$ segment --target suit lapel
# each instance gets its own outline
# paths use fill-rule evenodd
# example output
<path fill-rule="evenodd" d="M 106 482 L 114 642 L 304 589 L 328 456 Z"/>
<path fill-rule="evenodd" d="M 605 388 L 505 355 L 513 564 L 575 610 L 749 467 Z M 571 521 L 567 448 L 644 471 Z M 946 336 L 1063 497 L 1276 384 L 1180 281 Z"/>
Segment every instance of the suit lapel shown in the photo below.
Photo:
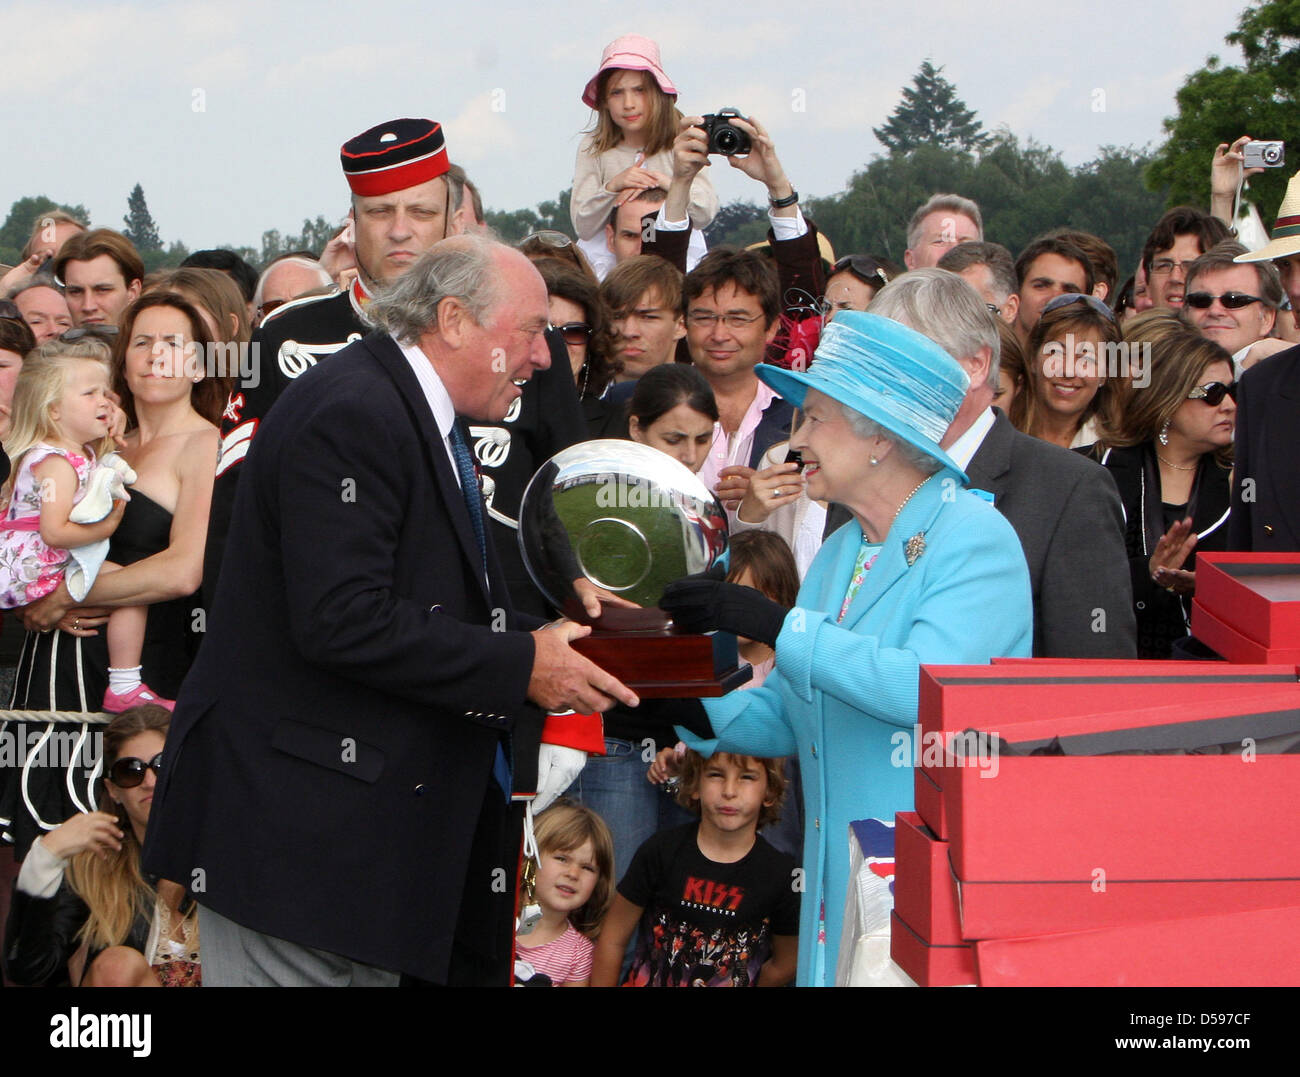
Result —
<path fill-rule="evenodd" d="M 464 555 L 473 569 L 472 574 L 487 605 L 492 605 L 482 567 L 482 559 L 467 507 L 441 435 L 422 389 L 405 357 L 389 336 L 374 334 L 364 341 L 381 365 L 397 385 L 405 408 L 422 441 L 428 466 L 433 475 L 436 486 L 449 515 Z"/>
<path fill-rule="evenodd" d="M 986 491 L 994 496 L 994 504 L 997 508 L 1005 491 L 1005 480 L 1011 469 L 1011 450 L 1014 437 L 1014 429 L 1003 413 L 995 410 L 994 422 L 966 468 L 970 488 Z"/>

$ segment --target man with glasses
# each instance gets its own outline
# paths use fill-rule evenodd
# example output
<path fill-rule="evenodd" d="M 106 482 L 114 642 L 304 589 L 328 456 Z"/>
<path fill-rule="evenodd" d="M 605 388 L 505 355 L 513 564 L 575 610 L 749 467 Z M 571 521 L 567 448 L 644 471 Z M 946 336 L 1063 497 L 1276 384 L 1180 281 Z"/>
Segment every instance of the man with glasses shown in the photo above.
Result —
<path fill-rule="evenodd" d="M 786 341 L 771 349 L 781 330 L 782 297 L 803 298 L 816 328 L 821 324 L 813 308 L 826 292 L 816 229 L 799 211 L 799 197 L 776 154 L 772 138 L 756 118 L 733 118 L 732 124 L 750 136 L 752 150 L 745 156 L 728 156 L 729 165 L 765 186 L 769 204 L 771 257 L 759 251 L 722 248 L 709 252 L 685 278 L 683 287 L 687 351 L 711 385 L 721 414 L 711 449 L 699 476 L 732 511 L 748 490 L 749 481 L 767 449 L 789 436 L 793 408 L 760 382 L 754 370 L 765 358 L 783 358 L 792 365 L 807 365 L 817 341 L 805 331 L 798 311 L 791 312 L 795 328 Z M 673 147 L 674 172 L 666 200 L 655 225 L 654 252 L 681 268 L 685 267 L 690 184 L 710 159 L 701 116 L 686 118 Z"/>
<path fill-rule="evenodd" d="M 1224 241 L 1193 262 L 1187 273 L 1182 316 L 1204 336 L 1218 343 L 1233 355 L 1234 373 L 1239 377 L 1243 370 L 1271 354 L 1292 347 L 1288 342 L 1269 339 L 1277 318 L 1277 312 L 1285 297 L 1277 271 L 1268 261 L 1240 265 L 1235 258 L 1248 251 L 1236 241 Z"/>
<path fill-rule="evenodd" d="M 1000 244 L 983 241 L 963 243 L 949 250 L 938 262 L 938 267 L 957 274 L 974 287 L 992 313 L 1011 326 L 1015 325 L 1020 303 L 1015 265 L 1009 251 Z"/>
<path fill-rule="evenodd" d="M 1213 246 L 1231 237 L 1227 225 L 1209 214 L 1190 206 L 1180 206 L 1168 211 L 1158 222 L 1144 245 L 1141 264 L 1147 278 L 1149 295 L 1154 307 L 1181 310 L 1186 289 L 1186 275 L 1193 262 Z"/>

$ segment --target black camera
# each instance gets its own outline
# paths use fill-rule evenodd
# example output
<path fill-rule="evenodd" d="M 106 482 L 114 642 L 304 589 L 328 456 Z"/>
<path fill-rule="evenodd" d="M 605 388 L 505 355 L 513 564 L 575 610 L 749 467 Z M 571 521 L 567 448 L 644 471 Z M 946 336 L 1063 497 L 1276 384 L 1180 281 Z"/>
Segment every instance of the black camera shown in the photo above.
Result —
<path fill-rule="evenodd" d="M 750 136 L 732 123 L 733 119 L 746 119 L 735 108 L 722 108 L 717 113 L 704 116 L 702 125 L 706 134 L 709 154 L 728 156 L 749 154 L 752 147 Z"/>

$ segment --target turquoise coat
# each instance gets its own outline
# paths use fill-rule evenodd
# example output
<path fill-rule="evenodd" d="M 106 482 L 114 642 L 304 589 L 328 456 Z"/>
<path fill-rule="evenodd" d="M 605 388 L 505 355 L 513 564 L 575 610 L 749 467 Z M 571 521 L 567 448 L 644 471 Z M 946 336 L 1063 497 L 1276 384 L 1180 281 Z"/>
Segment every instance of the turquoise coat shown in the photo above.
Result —
<path fill-rule="evenodd" d="M 945 471 L 930 479 L 902 509 L 842 623 L 836 623 L 862 540 L 860 525 L 852 520 L 833 534 L 816 557 L 776 643 L 776 666 L 762 687 L 704 701 L 717 739 L 705 742 L 679 729 L 686 742 L 703 753 L 726 751 L 771 758 L 799 753 L 806 816 L 798 982 L 802 986 L 833 985 L 848 881 L 850 821 L 868 817 L 892 821 L 896 812 L 913 809 L 912 739 L 917 718 L 920 664 L 982 664 L 997 656 L 1030 656 L 1032 643 L 1032 605 L 1029 573 L 1015 530 L 993 506 L 961 488 Z M 924 551 L 908 566 L 905 545 L 923 533 Z M 825 940 L 819 944 L 819 908 L 825 900 Z"/>

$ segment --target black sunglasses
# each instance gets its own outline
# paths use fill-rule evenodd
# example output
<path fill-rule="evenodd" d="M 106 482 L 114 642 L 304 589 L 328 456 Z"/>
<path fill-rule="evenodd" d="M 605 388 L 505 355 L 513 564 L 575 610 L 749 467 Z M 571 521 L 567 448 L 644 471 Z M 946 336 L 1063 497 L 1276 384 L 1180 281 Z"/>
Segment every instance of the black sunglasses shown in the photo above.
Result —
<path fill-rule="evenodd" d="M 147 762 L 135 757 L 124 757 L 117 760 L 110 768 L 108 778 L 119 788 L 127 789 L 139 786 L 144 779 L 146 769 L 152 769 L 156 777 L 161 771 L 162 753 L 160 752 Z"/>
<path fill-rule="evenodd" d="M 1221 382 L 1212 382 L 1201 386 L 1194 387 L 1188 395 L 1188 399 L 1199 399 L 1211 406 L 1217 406 L 1221 404 L 1225 396 L 1231 397 L 1235 402 L 1237 398 L 1237 383 L 1225 384 Z"/>
<path fill-rule="evenodd" d="M 828 278 L 847 270 L 864 283 L 881 289 L 889 283 L 889 277 L 875 259 L 868 255 L 852 254 L 843 257 L 836 261 L 827 275 Z"/>
<path fill-rule="evenodd" d="M 586 343 L 592 334 L 592 327 L 585 323 L 574 322 L 552 327 L 561 333 L 566 344 L 576 346 Z"/>
<path fill-rule="evenodd" d="M 1262 298 L 1238 292 L 1230 291 L 1218 296 L 1205 292 L 1198 291 L 1185 295 L 1183 301 L 1185 305 L 1198 309 L 1208 309 L 1217 298 L 1226 309 L 1240 309 L 1254 303 L 1262 302 Z"/>

